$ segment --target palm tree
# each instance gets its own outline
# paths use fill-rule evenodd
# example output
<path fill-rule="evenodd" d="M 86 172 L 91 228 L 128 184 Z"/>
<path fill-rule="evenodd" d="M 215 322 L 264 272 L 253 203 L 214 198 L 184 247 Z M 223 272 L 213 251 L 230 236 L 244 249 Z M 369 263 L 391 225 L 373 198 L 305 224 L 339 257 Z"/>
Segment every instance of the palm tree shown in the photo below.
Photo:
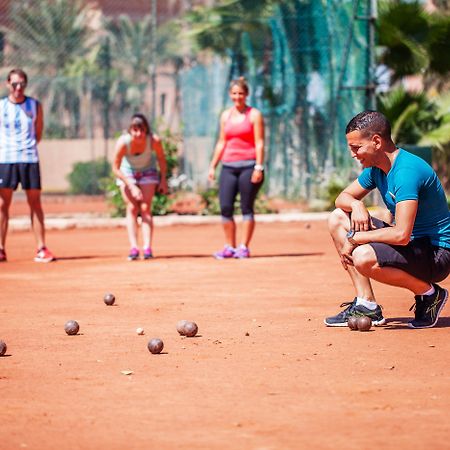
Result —
<path fill-rule="evenodd" d="M 183 63 L 178 37 L 179 33 L 179 27 L 176 22 L 170 22 L 160 25 L 156 37 L 156 50 L 153 54 L 152 43 L 152 17 L 148 14 L 138 21 L 132 20 L 128 15 L 122 15 L 116 20 L 107 20 L 104 26 L 111 41 L 112 66 L 117 75 L 112 86 L 115 94 L 110 97 L 117 96 L 122 108 L 138 110 L 144 107 L 145 92 L 150 81 L 150 70 L 151 64 L 159 65 L 167 63 L 172 64 L 173 74 L 175 78 Z"/>
<path fill-rule="evenodd" d="M 80 0 L 34 0 L 32 1 L 12 2 L 10 9 L 10 27 L 5 29 L 8 43 L 13 49 L 6 62 L 9 65 L 21 66 L 30 72 L 32 84 L 31 88 L 43 102 L 48 124 L 46 128 L 47 136 L 52 134 L 52 123 L 57 134 L 75 136 L 79 133 L 80 121 L 80 100 L 78 96 L 77 80 L 66 76 L 70 66 L 86 56 L 92 43 L 93 34 L 89 26 L 89 17 L 90 7 Z M 60 124 L 64 120 L 69 124 L 67 129 Z"/>
<path fill-rule="evenodd" d="M 244 73 L 244 56 L 241 50 L 241 44 L 242 36 L 246 34 L 252 37 L 252 42 L 257 46 L 265 42 L 264 33 L 268 31 L 267 25 L 263 19 L 271 16 L 275 0 L 261 0 L 257 2 L 250 0 L 228 0 L 215 7 L 204 7 L 193 10 L 187 17 L 191 25 L 190 34 L 195 40 L 200 49 L 210 49 L 219 55 L 228 56 L 230 51 L 233 52 L 234 61 L 236 65 L 236 72 L 240 74 Z"/>
<path fill-rule="evenodd" d="M 380 13 L 378 21 L 378 43 L 382 50 L 379 62 L 385 65 L 391 69 L 393 81 L 397 81 L 408 75 L 424 74 L 428 86 L 436 82 L 436 78 L 445 78 L 450 71 L 450 59 L 443 56 L 450 54 L 450 16 L 436 13 L 427 13 L 419 1 L 408 2 L 397 0 L 384 0 L 380 5 Z"/>
<path fill-rule="evenodd" d="M 400 144 L 409 144 L 414 145 L 419 143 L 427 133 L 430 133 L 441 126 L 442 118 L 437 115 L 438 109 L 436 103 L 430 100 L 424 92 L 415 93 L 407 92 L 403 87 L 396 87 L 387 93 L 380 95 L 378 108 L 389 120 L 392 125 L 392 136 L 394 141 Z"/>

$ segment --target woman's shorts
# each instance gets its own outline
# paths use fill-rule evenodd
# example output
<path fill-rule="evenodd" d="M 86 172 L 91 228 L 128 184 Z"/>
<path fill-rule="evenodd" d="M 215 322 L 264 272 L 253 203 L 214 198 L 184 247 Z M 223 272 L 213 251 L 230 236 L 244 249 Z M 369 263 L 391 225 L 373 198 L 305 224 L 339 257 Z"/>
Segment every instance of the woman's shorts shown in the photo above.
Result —
<path fill-rule="evenodd" d="M 121 170 L 124 174 L 131 183 L 138 185 L 142 185 L 159 184 L 160 178 L 157 170 L 152 168 L 144 171 L 132 171 Z M 123 186 L 124 184 L 121 179 L 117 179 L 115 183 L 119 186 Z"/>
<path fill-rule="evenodd" d="M 450 249 L 432 245 L 428 237 L 412 239 L 406 246 L 389 245 L 384 243 L 374 242 L 369 243 L 375 252 L 379 267 L 392 267 L 397 268 L 417 278 L 427 282 L 438 282 L 443 280 L 450 274 Z M 376 218 L 372 218 L 374 225 L 378 228 L 390 227 L 390 225 Z"/>

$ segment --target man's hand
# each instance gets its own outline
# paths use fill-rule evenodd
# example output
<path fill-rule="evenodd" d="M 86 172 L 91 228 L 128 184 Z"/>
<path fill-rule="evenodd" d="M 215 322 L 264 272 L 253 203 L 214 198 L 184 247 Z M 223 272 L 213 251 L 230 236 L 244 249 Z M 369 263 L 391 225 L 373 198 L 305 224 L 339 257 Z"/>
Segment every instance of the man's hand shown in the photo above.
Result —
<path fill-rule="evenodd" d="M 370 214 L 364 204 L 360 201 L 356 201 L 352 203 L 351 222 L 351 229 L 355 230 L 355 232 L 362 231 L 368 231 L 374 228 L 373 225 Z"/>
<path fill-rule="evenodd" d="M 341 262 L 345 270 L 348 270 L 348 265 L 353 266 L 353 264 L 352 253 L 357 246 L 351 244 L 346 238 L 340 252 Z"/>

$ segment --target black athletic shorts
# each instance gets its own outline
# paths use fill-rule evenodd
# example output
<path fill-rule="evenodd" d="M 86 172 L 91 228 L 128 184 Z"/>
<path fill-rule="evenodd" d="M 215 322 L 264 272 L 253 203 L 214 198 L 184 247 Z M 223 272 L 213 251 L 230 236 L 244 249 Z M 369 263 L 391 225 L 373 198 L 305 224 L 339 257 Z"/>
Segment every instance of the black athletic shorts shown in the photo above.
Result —
<path fill-rule="evenodd" d="M 19 184 L 20 183 L 23 190 L 34 189 L 41 189 L 40 168 L 38 163 L 0 163 L 0 188 L 7 188 L 16 190 Z"/>
<path fill-rule="evenodd" d="M 438 282 L 443 280 L 450 274 L 450 249 L 432 245 L 428 237 L 413 239 L 405 246 L 399 246 L 376 242 L 369 243 L 375 251 L 377 261 L 380 267 L 394 267 L 402 270 L 412 275 L 417 278 L 427 282 Z M 376 218 L 372 218 L 374 225 L 378 228 L 390 227 L 390 225 Z"/>

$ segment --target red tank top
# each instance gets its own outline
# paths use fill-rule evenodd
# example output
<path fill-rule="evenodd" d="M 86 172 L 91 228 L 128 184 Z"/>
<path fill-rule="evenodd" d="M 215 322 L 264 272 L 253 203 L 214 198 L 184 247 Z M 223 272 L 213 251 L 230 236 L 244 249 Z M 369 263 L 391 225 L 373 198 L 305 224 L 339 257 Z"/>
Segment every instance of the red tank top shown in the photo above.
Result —
<path fill-rule="evenodd" d="M 248 107 L 243 121 L 238 123 L 231 122 L 231 112 L 229 115 L 224 125 L 225 145 L 221 160 L 227 162 L 256 159 L 255 141 L 254 134 L 254 127 L 250 120 L 250 113 L 252 108 Z"/>

